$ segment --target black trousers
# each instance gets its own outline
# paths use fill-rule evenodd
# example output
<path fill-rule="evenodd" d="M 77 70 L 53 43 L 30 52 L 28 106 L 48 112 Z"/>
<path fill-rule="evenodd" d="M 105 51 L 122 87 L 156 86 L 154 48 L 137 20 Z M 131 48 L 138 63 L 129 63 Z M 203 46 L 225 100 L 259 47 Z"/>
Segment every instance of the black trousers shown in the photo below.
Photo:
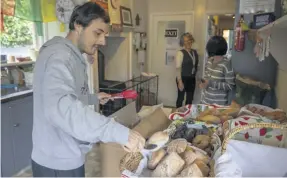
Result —
<path fill-rule="evenodd" d="M 184 90 L 182 91 L 180 91 L 178 87 L 178 83 L 176 79 L 176 81 L 178 92 L 177 100 L 176 105 L 177 108 L 181 107 L 183 104 L 185 93 L 186 95 L 186 103 L 184 104 L 192 104 L 194 93 L 196 85 L 196 80 L 194 76 L 188 77 L 186 77 L 182 76 L 182 81 L 184 85 Z"/>
<path fill-rule="evenodd" d="M 70 170 L 56 170 L 45 167 L 40 165 L 34 161 L 32 159 L 32 167 L 33 177 L 85 177 L 85 169 L 84 165 L 76 169 Z"/>

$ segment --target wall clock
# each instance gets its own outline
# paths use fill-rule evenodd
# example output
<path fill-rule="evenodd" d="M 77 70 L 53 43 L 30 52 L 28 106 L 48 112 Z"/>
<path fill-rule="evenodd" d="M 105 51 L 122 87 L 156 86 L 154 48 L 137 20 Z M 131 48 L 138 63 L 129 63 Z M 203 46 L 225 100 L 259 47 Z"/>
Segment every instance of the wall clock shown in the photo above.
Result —
<path fill-rule="evenodd" d="M 75 5 L 72 0 L 57 0 L 56 5 L 56 15 L 59 21 L 63 23 L 69 23 L 70 19 L 70 17 L 74 9 Z"/>

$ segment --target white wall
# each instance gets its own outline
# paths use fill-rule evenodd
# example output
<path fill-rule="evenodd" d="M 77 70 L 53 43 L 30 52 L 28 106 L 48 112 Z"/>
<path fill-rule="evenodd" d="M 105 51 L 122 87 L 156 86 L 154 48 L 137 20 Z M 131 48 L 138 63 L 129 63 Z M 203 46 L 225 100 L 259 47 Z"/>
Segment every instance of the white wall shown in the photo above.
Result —
<path fill-rule="evenodd" d="M 159 13 L 170 13 L 188 11 L 193 11 L 195 16 L 194 21 L 195 26 L 194 27 L 194 31 L 192 32 L 194 36 L 196 41 L 195 46 L 196 47 L 200 56 L 203 57 L 205 52 L 205 37 L 207 25 L 206 23 L 207 13 L 213 13 L 217 14 L 224 13 L 235 13 L 235 4 L 236 0 L 148 0 L 148 14 Z M 149 19 L 148 29 L 151 24 L 151 22 Z M 151 58 L 147 61 L 152 60 Z"/>

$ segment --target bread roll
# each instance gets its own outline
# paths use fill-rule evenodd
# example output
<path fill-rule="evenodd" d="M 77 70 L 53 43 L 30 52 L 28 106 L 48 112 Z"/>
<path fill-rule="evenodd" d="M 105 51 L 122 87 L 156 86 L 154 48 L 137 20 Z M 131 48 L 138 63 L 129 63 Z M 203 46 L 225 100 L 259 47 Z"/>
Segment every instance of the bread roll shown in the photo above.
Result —
<path fill-rule="evenodd" d="M 211 137 L 210 137 L 206 135 L 198 135 L 193 139 L 192 143 L 193 145 L 203 150 L 209 146 L 211 141 Z"/>
<path fill-rule="evenodd" d="M 212 115 L 207 115 L 203 117 L 199 117 L 198 120 L 206 122 L 206 123 L 217 124 L 221 123 L 221 121 L 219 117 Z"/>
<path fill-rule="evenodd" d="M 189 150 L 187 152 L 186 150 L 183 154 L 183 158 L 185 162 L 186 165 L 190 165 L 191 164 L 197 159 L 197 155 L 193 152 L 195 151 Z"/>
<path fill-rule="evenodd" d="M 185 164 L 183 159 L 175 152 L 173 152 L 169 154 L 163 159 L 152 173 L 151 177 L 173 177 L 179 174 L 179 173 L 182 169 L 184 165 Z"/>
<path fill-rule="evenodd" d="M 237 116 L 240 110 L 240 108 L 230 108 L 228 109 L 227 109 L 221 112 L 221 115 L 225 115 L 235 117 Z"/>
<path fill-rule="evenodd" d="M 131 153 L 127 153 L 120 161 L 120 171 L 123 172 L 124 170 L 128 170 L 132 172 L 135 172 L 137 169 L 139 165 L 141 160 L 143 159 L 143 155 L 139 152 L 133 153 L 135 152 L 129 152 Z"/>
<path fill-rule="evenodd" d="M 159 131 L 161 132 L 157 132 L 155 133 L 148 139 L 147 144 L 155 144 L 159 145 L 157 144 L 167 143 L 169 140 L 169 135 L 165 132 Z"/>
<path fill-rule="evenodd" d="M 184 152 L 186 149 L 187 145 L 187 141 L 184 139 L 176 139 L 172 141 L 168 144 L 167 151 L 169 153 L 175 152 L 179 154 Z"/>
<path fill-rule="evenodd" d="M 159 163 L 164 157 L 166 155 L 166 151 L 163 149 L 161 149 L 157 151 L 152 153 L 150 160 L 148 162 L 148 168 L 152 170 L 154 170 Z"/>
<path fill-rule="evenodd" d="M 210 157 L 204 154 L 199 151 L 195 150 L 196 158 L 196 160 L 200 160 L 204 162 L 206 164 L 208 164 L 210 161 Z"/>
<path fill-rule="evenodd" d="M 209 175 L 210 169 L 207 165 L 206 163 L 201 160 L 198 160 L 198 159 L 194 161 L 194 165 L 195 164 L 198 166 L 202 173 L 204 177 L 207 177 Z"/>
<path fill-rule="evenodd" d="M 179 176 L 176 177 L 203 177 L 203 175 L 200 169 L 197 165 L 198 164 L 192 164 L 188 165 L 185 169 L 184 168 L 181 172 Z"/>

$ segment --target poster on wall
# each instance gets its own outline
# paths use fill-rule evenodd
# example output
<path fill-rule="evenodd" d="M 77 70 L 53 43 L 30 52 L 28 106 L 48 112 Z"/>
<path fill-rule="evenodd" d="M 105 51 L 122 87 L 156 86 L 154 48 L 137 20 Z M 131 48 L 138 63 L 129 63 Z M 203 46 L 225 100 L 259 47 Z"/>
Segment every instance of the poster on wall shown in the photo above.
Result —
<path fill-rule="evenodd" d="M 108 0 L 91 0 L 89 1 L 94 2 L 98 4 L 103 8 L 107 11 L 105 12 L 108 12 Z"/>
<path fill-rule="evenodd" d="M 166 65 L 171 66 L 173 66 L 175 64 L 175 60 L 177 51 L 176 49 L 167 49 L 166 52 Z"/>
<path fill-rule="evenodd" d="M 175 28 L 170 28 L 165 30 L 166 48 L 165 61 L 165 65 L 172 66 L 175 64 L 175 60 L 177 51 L 179 47 L 179 38 L 178 40 L 179 35 L 178 33 L 179 30 Z"/>
<path fill-rule="evenodd" d="M 121 24 L 121 17 L 120 12 L 121 0 L 108 0 L 108 10 L 110 18 L 111 24 Z"/>
<path fill-rule="evenodd" d="M 275 10 L 275 0 L 240 0 L 239 11 L 240 14 L 247 14 L 261 12 L 274 12 Z"/>

